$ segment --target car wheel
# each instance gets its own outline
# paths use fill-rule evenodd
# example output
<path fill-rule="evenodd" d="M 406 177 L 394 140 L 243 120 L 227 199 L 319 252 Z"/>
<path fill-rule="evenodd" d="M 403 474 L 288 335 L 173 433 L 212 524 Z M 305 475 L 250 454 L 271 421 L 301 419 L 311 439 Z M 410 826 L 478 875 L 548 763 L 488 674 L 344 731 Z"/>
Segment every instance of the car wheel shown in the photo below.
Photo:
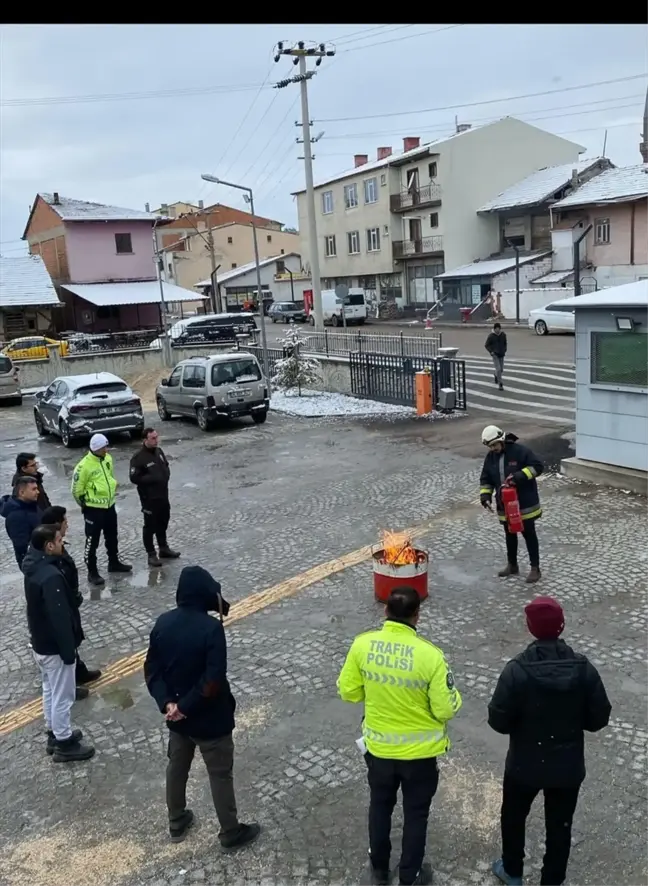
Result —
<path fill-rule="evenodd" d="M 537 320 L 534 327 L 536 334 L 540 336 L 547 335 L 548 333 L 548 329 L 545 321 L 541 320 Z"/>
<path fill-rule="evenodd" d="M 41 417 L 37 411 L 34 411 L 34 417 L 36 429 L 39 435 L 44 437 L 49 435 L 49 431 L 45 427 Z"/>
<path fill-rule="evenodd" d="M 331 319 L 331 324 L 334 328 L 339 326 L 339 319 L 337 315 L 333 314 L 332 318 Z"/>
<path fill-rule="evenodd" d="M 157 409 L 159 417 L 161 421 L 166 421 L 170 420 L 171 416 L 167 409 L 164 400 L 158 396 L 157 401 Z"/>
<path fill-rule="evenodd" d="M 70 448 L 72 444 L 72 438 L 71 438 L 68 424 L 64 421 L 62 419 L 59 423 L 59 430 L 62 442 L 65 447 Z"/>
<path fill-rule="evenodd" d="M 267 410 L 260 412 L 256 412 L 252 414 L 252 418 L 255 424 L 262 424 L 266 422 L 267 416 Z"/>
<path fill-rule="evenodd" d="M 273 324 L 277 322 L 275 317 L 272 317 L 271 320 Z"/>
<path fill-rule="evenodd" d="M 206 411 L 203 407 L 198 407 L 196 411 L 196 416 L 198 425 L 201 430 L 205 432 L 211 430 L 211 423 L 208 418 Z"/>

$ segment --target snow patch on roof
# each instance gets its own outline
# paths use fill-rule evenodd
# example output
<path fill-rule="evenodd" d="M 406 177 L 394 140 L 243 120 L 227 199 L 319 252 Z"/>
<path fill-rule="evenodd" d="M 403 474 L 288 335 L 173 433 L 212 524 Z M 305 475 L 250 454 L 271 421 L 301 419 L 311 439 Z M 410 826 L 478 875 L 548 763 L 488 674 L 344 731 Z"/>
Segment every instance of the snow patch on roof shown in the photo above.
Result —
<path fill-rule="evenodd" d="M 437 276 L 435 279 L 478 276 L 492 276 L 509 270 L 515 268 L 516 262 L 515 256 L 511 257 L 478 261 L 447 271 Z M 518 264 L 523 265 L 545 257 L 551 254 L 551 251 L 545 251 L 526 256 L 521 256 Z"/>
<path fill-rule="evenodd" d="M 253 261 L 221 273 L 217 273 L 217 283 L 220 284 L 230 281 L 246 274 L 252 271 L 256 268 L 256 262 Z M 275 262 L 291 257 L 300 257 L 298 253 L 293 252 L 289 253 L 284 253 L 264 259 L 259 261 L 259 267 L 263 268 Z M 194 285 L 197 288 L 211 286 L 211 279 L 208 278 Z"/>
<path fill-rule="evenodd" d="M 635 282 L 609 288 L 562 300 L 561 304 L 582 308 L 611 307 L 639 307 L 648 308 L 648 280 L 644 279 Z"/>
<path fill-rule="evenodd" d="M 63 221 L 130 221 L 147 220 L 154 221 L 157 217 L 154 213 L 69 198 L 59 195 L 58 202 L 55 202 L 55 194 L 41 193 L 38 195 L 49 205 L 53 208 Z"/>
<path fill-rule="evenodd" d="M 629 200 L 634 198 L 639 199 L 648 196 L 648 163 L 635 166 L 609 169 L 585 183 L 576 191 L 554 205 L 554 209 L 560 209 L 585 205 Z"/>
<path fill-rule="evenodd" d="M 554 283 L 560 283 L 573 276 L 573 270 L 553 271 L 535 279 L 529 282 L 534 285 L 539 284 L 546 285 Z"/>
<path fill-rule="evenodd" d="M 136 282 L 87 284 L 63 284 L 64 288 L 72 293 L 97 306 L 112 306 L 144 304 L 161 304 L 160 284 L 157 280 Z M 162 284 L 166 303 L 182 301 L 197 301 L 202 297 L 196 292 L 166 282 Z"/>
<path fill-rule="evenodd" d="M 42 258 L 38 255 L 27 255 L 18 257 L 0 256 L 0 308 L 23 308 L 31 306 L 61 305 L 55 289 Z"/>
<path fill-rule="evenodd" d="M 507 188 L 480 208 L 477 212 L 486 212 L 501 211 L 519 207 L 536 205 L 549 199 L 557 192 L 569 184 L 574 168 L 579 176 L 602 161 L 599 157 L 594 159 L 578 160 L 566 164 L 541 168 L 520 181 Z"/>

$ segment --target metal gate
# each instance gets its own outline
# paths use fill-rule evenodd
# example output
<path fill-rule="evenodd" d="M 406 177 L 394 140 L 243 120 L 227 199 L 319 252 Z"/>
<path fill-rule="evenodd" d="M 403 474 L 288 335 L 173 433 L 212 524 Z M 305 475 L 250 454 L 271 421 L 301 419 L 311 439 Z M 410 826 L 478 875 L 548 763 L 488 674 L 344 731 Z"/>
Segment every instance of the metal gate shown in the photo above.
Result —
<path fill-rule="evenodd" d="M 465 361 L 461 360 L 423 357 L 408 357 L 369 353 L 352 352 L 349 356 L 350 362 L 351 389 L 353 394 L 359 397 L 395 404 L 411 406 L 415 406 L 415 373 L 427 369 L 431 371 L 434 403 L 438 402 L 440 388 L 452 388 L 456 393 L 456 409 L 464 411 L 467 407 L 466 397 Z"/>

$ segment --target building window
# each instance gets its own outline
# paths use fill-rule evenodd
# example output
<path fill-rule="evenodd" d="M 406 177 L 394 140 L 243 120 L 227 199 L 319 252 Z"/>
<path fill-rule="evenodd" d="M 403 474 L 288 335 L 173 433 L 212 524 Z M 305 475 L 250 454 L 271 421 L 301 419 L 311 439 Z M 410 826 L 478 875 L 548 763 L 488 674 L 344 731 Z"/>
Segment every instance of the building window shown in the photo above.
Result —
<path fill-rule="evenodd" d="M 285 252 L 285 251 L 283 248 L 280 250 L 280 254 L 282 254 L 282 256 Z"/>
<path fill-rule="evenodd" d="M 380 250 L 380 231 L 378 227 L 367 230 L 367 252 L 375 252 Z"/>
<path fill-rule="evenodd" d="M 646 335 L 634 332 L 615 332 L 591 332 L 591 383 L 596 384 L 604 384 L 627 387 L 637 387 L 648 388 L 648 364 L 646 360 Z"/>
<path fill-rule="evenodd" d="M 231 266 L 232 269 L 235 269 L 237 267 L 237 263 L 232 263 Z"/>
<path fill-rule="evenodd" d="M 359 231 L 353 231 L 347 233 L 348 247 L 348 253 L 351 255 L 360 253 L 360 242 Z"/>
<path fill-rule="evenodd" d="M 114 235 L 117 254 L 133 254 L 131 235 L 130 233 L 117 233 Z"/>
<path fill-rule="evenodd" d="M 437 174 L 437 163 L 435 160 L 434 162 L 430 162 L 428 166 L 428 172 L 429 176 L 431 179 L 436 178 Z"/>
<path fill-rule="evenodd" d="M 326 257 L 334 257 L 337 255 L 336 248 L 336 240 L 335 235 L 329 235 L 324 237 L 325 243 L 325 253 Z"/>
<path fill-rule="evenodd" d="M 377 179 L 374 177 L 364 181 L 364 200 L 365 204 L 370 204 L 378 202 L 378 196 Z"/>
<path fill-rule="evenodd" d="M 595 244 L 597 245 L 610 244 L 610 219 L 607 218 L 595 220 Z"/>
<path fill-rule="evenodd" d="M 232 245 L 231 244 L 233 243 L 233 239 L 232 237 L 228 237 L 227 240 L 228 244 Z"/>
<path fill-rule="evenodd" d="M 333 204 L 333 193 L 331 189 L 322 193 L 322 214 L 329 214 L 333 213 L 334 209 Z"/>
<path fill-rule="evenodd" d="M 272 242 L 272 237 L 271 235 L 267 235 L 267 242 L 270 243 Z"/>
<path fill-rule="evenodd" d="M 437 228 L 439 223 L 438 214 L 439 213 L 435 212 L 430 214 L 430 227 L 433 228 Z"/>
<path fill-rule="evenodd" d="M 358 207 L 358 195 L 357 184 L 344 186 L 344 194 L 345 208 L 348 209 Z"/>
<path fill-rule="evenodd" d="M 382 173 L 380 177 L 380 182 L 381 186 L 385 186 L 387 183 L 387 177 L 386 173 Z"/>

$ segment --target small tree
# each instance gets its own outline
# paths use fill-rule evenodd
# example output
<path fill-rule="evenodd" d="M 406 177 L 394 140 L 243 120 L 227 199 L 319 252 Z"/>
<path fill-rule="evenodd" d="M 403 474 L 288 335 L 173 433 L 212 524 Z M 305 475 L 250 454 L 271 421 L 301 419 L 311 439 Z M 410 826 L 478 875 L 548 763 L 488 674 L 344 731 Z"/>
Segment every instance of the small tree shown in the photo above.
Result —
<path fill-rule="evenodd" d="M 287 356 L 277 362 L 275 366 L 275 374 L 272 379 L 273 385 L 284 392 L 296 389 L 301 397 L 302 388 L 312 386 L 320 380 L 320 367 L 319 362 L 301 354 L 302 339 L 299 331 L 292 325 L 288 330 L 281 344 Z"/>

